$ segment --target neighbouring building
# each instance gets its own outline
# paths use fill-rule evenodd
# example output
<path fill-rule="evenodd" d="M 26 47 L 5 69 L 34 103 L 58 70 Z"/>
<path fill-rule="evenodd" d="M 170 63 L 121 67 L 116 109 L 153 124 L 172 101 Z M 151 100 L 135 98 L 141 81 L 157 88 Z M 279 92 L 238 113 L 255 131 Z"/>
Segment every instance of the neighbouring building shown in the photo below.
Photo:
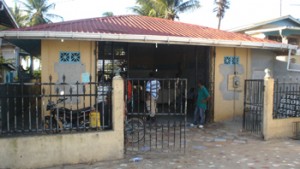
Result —
<path fill-rule="evenodd" d="M 298 65 L 300 62 L 300 48 L 299 50 L 300 42 L 300 23 L 299 19 L 297 19 L 289 15 L 268 20 L 243 26 L 229 30 L 233 32 L 243 33 L 253 37 L 272 40 L 280 42 L 285 44 L 289 44 L 298 46 L 298 49 L 291 51 L 291 55 L 289 59 L 287 51 L 279 51 L 276 53 L 278 62 L 278 64 L 287 67 L 293 71 L 295 70 L 298 71 L 300 67 Z M 274 71 L 278 71 L 275 68 Z M 287 62 L 289 65 L 287 66 Z"/>
<path fill-rule="evenodd" d="M 19 51 L 17 47 L 0 38 L 0 54 L 1 60 L 0 64 L 1 68 L 0 69 L 2 78 L 1 76 L 0 82 L 13 82 L 14 80 L 17 76 L 17 69 L 19 64 L 18 59 L 18 55 L 19 57 L 18 51 Z M 0 30 L 2 30 L 14 28 L 18 28 L 18 25 L 15 20 L 4 0 L 0 0 Z"/>

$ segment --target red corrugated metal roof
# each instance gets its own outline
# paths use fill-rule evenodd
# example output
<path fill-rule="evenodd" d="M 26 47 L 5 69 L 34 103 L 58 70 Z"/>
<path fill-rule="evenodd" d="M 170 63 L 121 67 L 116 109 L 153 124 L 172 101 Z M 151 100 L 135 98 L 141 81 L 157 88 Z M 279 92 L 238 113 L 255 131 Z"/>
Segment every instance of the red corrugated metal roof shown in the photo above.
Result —
<path fill-rule="evenodd" d="M 277 43 L 277 42 L 264 39 L 255 38 L 244 34 L 229 32 L 207 27 L 174 21 L 158 18 L 144 16 L 130 15 L 123 16 L 103 17 L 95 18 L 78 20 L 55 23 L 46 24 L 16 29 L 11 29 L 14 31 L 40 31 L 63 32 L 90 33 L 113 34 L 120 34 L 143 35 L 173 36 L 180 37 L 198 38 L 205 39 L 226 40 L 243 41 L 256 42 L 260 42 Z"/>

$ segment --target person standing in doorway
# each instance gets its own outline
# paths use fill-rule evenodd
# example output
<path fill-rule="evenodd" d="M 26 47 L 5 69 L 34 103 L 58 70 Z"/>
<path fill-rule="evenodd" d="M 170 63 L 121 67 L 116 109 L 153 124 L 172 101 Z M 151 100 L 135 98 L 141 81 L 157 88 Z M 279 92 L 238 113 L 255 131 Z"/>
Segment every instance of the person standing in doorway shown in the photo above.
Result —
<path fill-rule="evenodd" d="M 203 84 L 203 82 L 199 80 L 198 83 L 196 104 L 194 114 L 194 125 L 198 125 L 199 124 L 198 128 L 204 128 L 205 116 L 205 111 L 207 108 L 207 102 L 210 98 L 210 94 L 209 93 Z"/>
<path fill-rule="evenodd" d="M 146 107 L 149 114 L 149 116 L 147 116 L 147 120 L 151 120 L 153 122 L 155 121 L 155 117 L 157 110 L 157 100 L 159 96 L 159 91 L 161 87 L 160 86 L 160 82 L 158 80 L 154 79 L 154 72 L 151 72 L 149 75 L 150 79 L 146 84 Z"/>

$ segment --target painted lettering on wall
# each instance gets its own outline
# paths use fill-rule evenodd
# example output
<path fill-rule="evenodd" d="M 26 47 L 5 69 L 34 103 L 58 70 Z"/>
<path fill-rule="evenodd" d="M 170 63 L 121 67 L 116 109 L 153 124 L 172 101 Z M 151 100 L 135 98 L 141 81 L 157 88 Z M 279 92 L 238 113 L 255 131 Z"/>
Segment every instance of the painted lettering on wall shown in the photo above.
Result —
<path fill-rule="evenodd" d="M 297 117 L 300 117 L 300 95 L 296 94 L 286 94 L 282 95 L 279 101 L 279 105 L 277 114 L 277 118 Z"/>

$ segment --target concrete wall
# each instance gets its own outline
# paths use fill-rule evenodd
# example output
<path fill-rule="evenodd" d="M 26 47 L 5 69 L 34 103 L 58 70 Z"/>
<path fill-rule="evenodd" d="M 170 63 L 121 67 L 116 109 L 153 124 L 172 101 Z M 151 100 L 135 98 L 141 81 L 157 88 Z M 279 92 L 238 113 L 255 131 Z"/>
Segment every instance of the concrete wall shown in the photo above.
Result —
<path fill-rule="evenodd" d="M 250 73 L 251 59 L 250 61 L 251 52 L 249 49 L 239 48 L 235 48 L 217 47 L 216 50 L 215 76 L 215 90 L 214 105 L 215 121 L 219 121 L 232 118 L 237 116 L 241 116 L 243 112 L 244 87 L 244 79 L 246 79 L 250 76 L 249 71 Z M 239 57 L 239 64 L 235 65 L 231 64 L 225 64 L 224 58 L 228 56 L 235 56 Z M 232 87 L 233 83 L 232 82 L 232 78 L 235 72 L 240 78 L 240 87 L 236 89 Z"/>
<path fill-rule="evenodd" d="M 114 160 L 123 158 L 124 152 L 124 93 L 123 89 L 124 83 L 121 77 L 115 77 L 113 83 L 113 125 L 113 131 L 98 131 L 87 133 L 59 134 L 53 135 L 29 136 L 24 137 L 0 138 L 0 168 L 36 168 L 67 164 L 89 163 L 91 162 L 107 160 Z"/>
<path fill-rule="evenodd" d="M 271 69 L 269 70 L 274 70 L 274 63 L 276 56 L 277 55 L 273 52 L 269 50 L 257 49 L 252 49 L 251 52 L 251 79 L 263 79 L 265 74 L 264 71 L 267 68 Z"/>
<path fill-rule="evenodd" d="M 291 82 L 296 81 L 296 79 L 300 79 L 300 76 L 299 72 L 292 71 L 288 71 L 287 68 L 287 64 L 286 60 L 284 61 L 276 60 L 276 53 L 269 50 L 255 49 L 252 50 L 251 63 L 251 79 L 263 79 L 264 75 L 264 69 L 268 68 L 271 70 L 271 74 L 273 78 L 280 81 Z M 290 66 L 291 69 L 299 70 L 300 72 L 300 65 L 298 64 L 291 63 Z"/>
<path fill-rule="evenodd" d="M 264 114 L 263 119 L 264 117 L 263 124 L 263 135 L 265 140 L 276 138 L 292 137 L 294 133 L 293 132 L 293 123 L 298 121 L 299 123 L 300 119 L 300 118 L 296 118 L 278 119 L 273 119 L 273 109 L 274 83 L 274 79 L 270 78 L 265 78 L 265 84 L 264 82 L 265 87 L 264 98 Z"/>
<path fill-rule="evenodd" d="M 294 82 L 299 80 L 300 78 L 300 73 L 298 72 L 292 71 L 288 71 L 287 68 L 287 62 L 279 61 L 275 60 L 274 63 L 276 69 L 273 70 L 273 75 L 274 79 L 278 79 L 280 83 L 281 82 Z M 292 69 L 300 71 L 300 65 L 298 64 L 290 64 L 290 69 Z"/>

